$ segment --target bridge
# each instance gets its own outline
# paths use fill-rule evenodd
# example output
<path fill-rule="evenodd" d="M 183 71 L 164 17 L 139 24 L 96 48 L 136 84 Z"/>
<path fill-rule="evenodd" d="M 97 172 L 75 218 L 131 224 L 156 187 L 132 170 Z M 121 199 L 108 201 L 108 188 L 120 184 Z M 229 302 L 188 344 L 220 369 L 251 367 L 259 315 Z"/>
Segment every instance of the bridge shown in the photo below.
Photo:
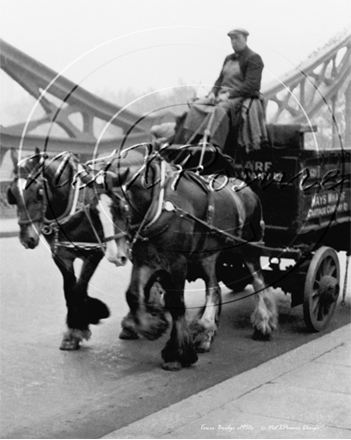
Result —
<path fill-rule="evenodd" d="M 263 89 L 263 94 L 268 102 L 269 118 L 271 123 L 295 123 L 316 124 L 322 131 L 330 148 L 351 148 L 351 31 L 347 30 L 340 36 L 334 37 L 332 42 L 311 56 L 299 66 L 286 74 L 274 83 Z"/>
<path fill-rule="evenodd" d="M 99 135 L 96 129 L 97 123 L 110 125 L 117 130 L 113 136 L 99 141 L 99 153 L 111 152 L 115 148 L 126 146 L 147 140 L 150 128 L 157 120 L 155 116 L 143 117 L 104 100 L 91 93 L 4 41 L 0 39 L 0 68 L 35 99 L 43 112 L 38 118 L 8 126 L 0 126 L 1 146 L 0 162 L 10 147 L 33 151 L 34 147 L 56 152 L 68 150 L 80 154 L 84 157 L 91 156 L 96 146 Z M 351 145 L 351 83 L 351 31 L 345 31 L 342 35 L 334 38 L 332 42 L 311 56 L 302 64 L 262 90 L 267 102 L 267 121 L 274 123 L 311 123 L 317 125 L 325 138 L 324 140 L 328 147 L 340 148 Z M 55 126 L 64 131 L 64 137 L 55 136 Z M 43 128 L 46 135 L 37 135 L 38 128 Z"/>

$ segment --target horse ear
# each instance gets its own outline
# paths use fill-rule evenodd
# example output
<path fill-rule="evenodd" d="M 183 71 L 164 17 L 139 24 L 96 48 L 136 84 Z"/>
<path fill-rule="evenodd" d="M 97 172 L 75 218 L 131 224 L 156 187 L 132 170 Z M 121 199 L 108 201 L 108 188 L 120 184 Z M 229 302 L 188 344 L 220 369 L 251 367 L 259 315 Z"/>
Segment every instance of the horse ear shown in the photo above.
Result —
<path fill-rule="evenodd" d="M 120 177 L 115 173 L 111 171 L 106 171 L 105 174 L 105 181 L 106 189 L 111 190 L 115 187 L 120 186 Z"/>
<path fill-rule="evenodd" d="M 111 190 L 116 187 L 120 187 L 121 185 L 125 184 L 126 181 L 129 173 L 129 169 L 127 168 L 126 170 L 118 174 L 114 173 L 115 172 L 107 171 L 106 174 L 106 182 L 107 188 Z"/>
<path fill-rule="evenodd" d="M 127 168 L 124 172 L 120 173 L 117 177 L 117 174 L 113 180 L 113 185 L 116 186 L 124 185 L 126 183 L 128 175 L 129 175 L 129 168 Z"/>
<path fill-rule="evenodd" d="M 14 172 L 16 175 L 18 168 L 18 153 L 16 149 L 12 147 L 11 150 L 11 157 L 14 167 Z"/>
<path fill-rule="evenodd" d="M 35 149 L 35 158 L 34 158 L 36 162 L 37 160 L 38 164 L 42 158 L 42 155 L 40 150 L 37 146 Z"/>

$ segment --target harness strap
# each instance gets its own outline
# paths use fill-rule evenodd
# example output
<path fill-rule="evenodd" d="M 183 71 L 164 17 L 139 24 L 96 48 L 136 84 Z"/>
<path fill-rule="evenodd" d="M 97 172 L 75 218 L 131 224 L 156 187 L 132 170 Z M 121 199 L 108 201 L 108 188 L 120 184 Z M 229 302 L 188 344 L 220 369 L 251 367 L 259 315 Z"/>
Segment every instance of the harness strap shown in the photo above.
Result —
<path fill-rule="evenodd" d="M 88 209 L 86 205 L 83 205 L 83 210 L 88 220 L 96 238 L 98 243 L 102 250 L 104 250 L 104 246 L 95 228 L 89 212 L 89 207 Z"/>
<path fill-rule="evenodd" d="M 104 237 L 103 241 L 106 242 L 121 238 L 121 237 L 130 235 L 127 232 L 121 231 L 120 232 L 110 236 L 106 237 Z"/>
<path fill-rule="evenodd" d="M 159 182 L 159 187 L 160 189 L 156 197 L 153 197 L 150 205 L 141 223 L 138 228 L 133 240 L 132 245 L 139 239 L 144 239 L 141 235 L 142 230 L 146 230 L 150 228 L 158 220 L 161 215 L 163 210 L 164 198 L 166 182 L 166 164 L 164 160 L 161 160 L 160 171 L 160 177 L 157 176 L 155 180 Z M 152 216 L 151 221 L 148 217 Z"/>
<path fill-rule="evenodd" d="M 44 224 L 47 226 L 51 226 L 58 223 L 64 224 L 77 212 L 78 196 L 79 198 L 80 188 L 78 184 L 71 189 L 69 193 L 67 206 L 63 214 L 54 220 L 49 220 L 44 217 Z M 76 169 L 75 164 L 73 161 L 72 166 L 73 168 L 72 172 L 75 173 L 77 168 Z M 78 163 L 78 167 L 79 173 L 84 168 Z"/>
<path fill-rule="evenodd" d="M 79 194 L 79 186 L 78 184 L 75 188 L 72 204 L 72 206 L 69 214 L 68 215 L 70 216 L 74 214 L 76 212 L 78 200 Z M 83 168 L 81 164 L 78 164 L 77 171 L 80 172 L 84 169 Z"/>
<path fill-rule="evenodd" d="M 214 194 L 213 192 L 209 192 L 208 195 L 207 208 L 207 212 L 206 219 L 208 224 L 211 225 L 213 224 L 213 220 L 215 212 L 214 199 Z"/>
<path fill-rule="evenodd" d="M 160 174 L 161 174 L 160 179 L 160 189 L 158 197 L 157 205 L 157 209 L 155 215 L 152 220 L 148 223 L 147 227 L 149 227 L 155 223 L 161 215 L 163 206 L 165 189 L 165 174 L 166 176 L 165 169 L 165 161 L 163 160 L 162 159 L 160 169 L 161 167 Z"/>
<path fill-rule="evenodd" d="M 245 215 L 245 208 L 243 202 L 236 192 L 235 191 L 231 191 L 229 190 L 232 197 L 237 207 L 238 211 L 238 217 L 240 229 L 240 231 L 242 230 L 244 225 L 246 216 Z"/>

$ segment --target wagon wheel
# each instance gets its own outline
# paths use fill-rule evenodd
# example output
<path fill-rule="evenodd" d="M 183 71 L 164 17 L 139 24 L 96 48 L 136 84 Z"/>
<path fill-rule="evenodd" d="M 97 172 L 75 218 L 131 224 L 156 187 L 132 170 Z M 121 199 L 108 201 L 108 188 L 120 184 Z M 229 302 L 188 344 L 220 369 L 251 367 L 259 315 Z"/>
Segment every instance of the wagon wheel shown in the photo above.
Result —
<path fill-rule="evenodd" d="M 304 291 L 304 298 L 303 309 L 305 322 L 308 328 L 312 331 L 320 331 L 326 328 L 335 310 L 340 288 L 339 284 L 340 270 L 338 256 L 334 249 L 322 245 L 315 253 L 311 261 L 307 272 Z"/>

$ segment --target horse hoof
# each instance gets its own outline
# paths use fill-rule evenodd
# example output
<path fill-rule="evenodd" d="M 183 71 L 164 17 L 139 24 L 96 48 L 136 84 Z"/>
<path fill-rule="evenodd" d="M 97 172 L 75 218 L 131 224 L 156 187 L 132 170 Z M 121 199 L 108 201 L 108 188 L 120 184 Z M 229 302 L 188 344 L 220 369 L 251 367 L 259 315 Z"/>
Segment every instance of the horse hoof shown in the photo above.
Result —
<path fill-rule="evenodd" d="M 182 367 L 181 363 L 177 361 L 172 361 L 174 362 L 165 362 L 162 364 L 162 368 L 165 370 L 170 371 L 177 371 L 181 369 Z"/>
<path fill-rule="evenodd" d="M 252 339 L 258 341 L 269 341 L 271 338 L 271 334 L 269 333 L 263 334 L 260 330 L 256 329 L 254 329 L 254 332 L 252 336 Z"/>
<path fill-rule="evenodd" d="M 64 339 L 61 344 L 60 346 L 60 350 L 70 351 L 77 350 L 80 348 L 80 341 L 75 339 Z"/>
<path fill-rule="evenodd" d="M 138 334 L 133 329 L 129 328 L 123 328 L 120 333 L 119 335 L 119 339 L 126 340 L 134 340 L 139 338 Z"/>
<path fill-rule="evenodd" d="M 196 351 L 199 353 L 205 353 L 210 351 L 211 345 L 211 341 L 205 341 L 200 344 L 196 346 Z"/>

